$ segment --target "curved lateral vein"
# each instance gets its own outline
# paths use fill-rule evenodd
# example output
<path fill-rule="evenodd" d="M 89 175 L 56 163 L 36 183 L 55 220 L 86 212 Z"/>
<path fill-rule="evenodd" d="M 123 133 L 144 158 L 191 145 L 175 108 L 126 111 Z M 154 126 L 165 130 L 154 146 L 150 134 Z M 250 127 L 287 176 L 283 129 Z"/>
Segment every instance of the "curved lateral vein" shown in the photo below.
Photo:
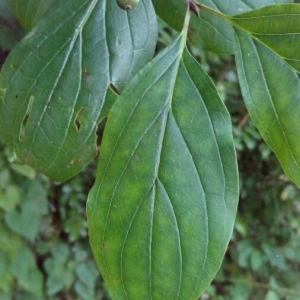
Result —
<path fill-rule="evenodd" d="M 109 205 L 108 212 L 105 225 L 103 231 L 102 240 L 105 240 L 106 230 L 108 223 L 109 216 L 112 205 L 112 203 L 115 193 L 124 174 L 128 167 L 132 157 L 133 157 L 135 152 L 142 141 L 144 137 L 147 133 L 152 127 L 161 115 L 162 115 L 166 108 L 166 106 L 161 110 L 156 117 L 152 122 L 146 129 L 144 133 L 137 142 L 134 149 L 133 150 L 130 157 L 128 159 L 127 163 L 122 172 L 117 179 L 116 182 L 113 192 L 113 193 L 109 201 Z M 110 276 L 107 268 L 105 260 L 105 256 L 102 248 L 102 251 L 103 263 L 106 269 L 107 275 Z M 98 194 L 101 187 L 102 182 L 99 186 L 97 193 Z"/>
<path fill-rule="evenodd" d="M 160 180 L 158 176 L 156 180 L 158 185 L 160 185 L 164 193 L 169 204 L 172 209 L 172 212 L 173 218 L 176 224 L 176 229 L 179 242 L 180 263 L 180 267 L 179 282 L 178 288 L 177 295 L 176 299 L 179 299 L 181 289 L 182 281 L 183 262 L 182 248 L 182 244 L 181 239 L 179 227 L 175 211 L 173 204 L 165 187 L 161 180 Z"/>
<path fill-rule="evenodd" d="M 176 121 L 175 116 L 174 118 L 174 122 L 182 139 L 182 140 L 184 143 L 189 154 L 191 160 L 193 164 L 194 170 L 196 172 L 198 181 L 199 181 L 199 184 L 204 193 L 205 199 L 205 211 L 207 231 L 207 239 L 205 255 L 203 265 L 202 270 L 201 270 L 197 280 L 197 284 L 195 286 L 195 291 L 196 289 L 201 275 L 204 270 L 204 266 L 205 266 L 207 259 L 208 247 L 209 235 L 210 237 L 209 230 L 208 212 L 207 203 L 206 205 L 207 200 L 206 195 L 207 194 L 204 189 L 204 188 L 196 163 L 188 146 L 187 142 L 186 142 L 182 133 Z"/>
<path fill-rule="evenodd" d="M 78 36 L 80 41 L 79 42 L 80 52 L 79 50 L 80 55 L 81 67 L 79 77 L 78 76 L 79 80 L 78 87 L 76 93 L 73 103 L 72 110 L 73 114 L 77 103 L 79 98 L 80 91 L 82 84 L 82 40 L 82 34 L 81 32 Z M 61 144 L 62 145 L 64 144 L 68 135 L 69 128 L 72 121 L 72 117 L 70 117 L 67 121 L 67 126 Z M 56 154 L 55 158 L 52 161 L 50 165 L 46 168 L 44 172 L 47 172 L 50 168 L 56 164 L 56 161 L 59 156 L 60 152 L 61 154 L 62 147 L 60 147 Z M 76 41 L 75 40 L 74 46 L 76 45 Z"/>
<path fill-rule="evenodd" d="M 124 250 L 128 237 L 130 231 L 132 227 L 132 225 L 139 211 L 142 204 L 145 200 L 151 191 L 152 190 L 156 187 L 152 186 L 149 191 L 150 192 L 147 192 L 144 198 L 143 197 L 137 206 L 137 207 L 133 215 L 128 227 L 127 232 L 125 236 L 121 250 L 120 257 L 120 262 L 121 276 L 120 274 L 122 284 L 126 298 L 127 299 L 129 299 L 127 294 L 126 289 L 123 278 L 123 256 Z"/>
<path fill-rule="evenodd" d="M 190 80 L 193 85 L 195 90 L 197 93 L 199 98 L 202 100 L 203 104 L 204 107 L 207 114 L 210 125 L 211 130 L 214 134 L 212 136 L 217 147 L 219 151 L 218 152 L 218 156 L 220 163 L 224 180 L 223 189 L 223 198 L 225 202 L 225 207 L 227 207 L 226 199 L 225 194 L 225 189 L 226 177 L 224 169 L 224 167 L 221 155 L 220 147 L 218 141 L 216 137 L 216 132 L 215 127 L 210 117 L 210 115 L 209 111 L 202 98 L 201 94 L 191 76 L 189 76 Z M 183 66 L 188 74 L 190 75 L 189 70 L 186 68 L 184 64 L 183 65 Z M 179 129 L 179 127 L 177 123 L 175 117 L 174 118 L 174 119 Z M 209 85 L 209 84 L 210 83 L 206 84 Z"/>
<path fill-rule="evenodd" d="M 70 56 L 70 54 L 73 50 L 74 45 L 75 46 L 78 35 L 80 35 L 84 26 L 87 21 L 90 14 L 91 14 L 97 3 L 98 2 L 94 0 L 93 4 L 91 6 L 87 12 L 84 19 L 81 22 L 80 27 L 79 25 L 80 29 L 75 35 L 72 39 L 69 50 L 67 53 L 61 68 L 59 75 L 55 81 L 53 88 L 48 97 L 46 104 L 42 113 L 39 120 L 38 124 L 41 123 L 41 122 L 45 115 L 48 105 L 52 99 L 52 96 L 57 85 L 62 75 Z M 36 135 L 39 128 L 39 126 L 37 126 L 35 132 L 34 130 L 33 138 L 31 142 L 30 149 L 29 151 L 31 152 L 33 144 L 34 144 Z M 43 69 L 47 69 L 45 68 L 50 64 L 46 64 L 48 65 Z M 41 75 L 43 71 L 39 74 Z M 72 121 L 69 121 L 69 125 L 70 123 Z"/>

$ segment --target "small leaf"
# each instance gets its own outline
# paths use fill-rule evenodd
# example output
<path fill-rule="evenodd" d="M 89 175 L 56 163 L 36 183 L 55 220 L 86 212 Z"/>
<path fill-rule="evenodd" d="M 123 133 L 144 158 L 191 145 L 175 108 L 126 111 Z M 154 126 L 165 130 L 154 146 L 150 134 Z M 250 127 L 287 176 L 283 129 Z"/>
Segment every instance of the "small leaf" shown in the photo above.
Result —
<path fill-rule="evenodd" d="M 219 18 L 203 10 L 202 10 L 200 19 L 195 16 L 192 16 L 189 28 L 189 38 L 197 47 L 206 49 L 215 53 L 224 54 L 234 54 L 234 33 L 230 24 Z M 221 0 L 202 0 L 201 3 L 225 14 L 230 15 L 234 15 L 269 5 L 283 3 L 287 3 L 294 2 L 290 0 Z M 163 20 L 176 30 L 181 30 L 185 13 L 185 6 L 184 1 L 172 0 L 164 0 L 162 5 L 162 0 L 152 0 L 157 13 Z"/>
<path fill-rule="evenodd" d="M 113 299 L 195 299 L 206 289 L 219 268 L 231 235 L 235 217 L 238 198 L 237 168 L 229 115 L 208 75 L 186 50 L 182 53 L 185 39 L 181 35 L 171 46 L 161 53 L 131 81 L 114 105 L 109 114 L 102 144 L 96 181 L 89 195 L 87 209 L 91 244 L 96 260 Z"/>
<path fill-rule="evenodd" d="M 14 210 L 15 206 L 17 205 L 20 200 L 20 192 L 17 186 L 9 184 L 7 187 L 3 192 L 0 188 L 0 208 L 1 208 L 6 211 L 10 211 Z"/>
<path fill-rule="evenodd" d="M 33 0 L 29 1 L 19 0 L 7 0 L 7 3 L 10 10 L 14 16 L 20 23 L 25 29 L 29 30 L 33 28 L 49 9 L 55 0 Z"/>
<path fill-rule="evenodd" d="M 34 169 L 27 165 L 22 165 L 11 163 L 10 166 L 15 172 L 30 179 L 34 179 L 36 176 L 36 171 Z"/>
<path fill-rule="evenodd" d="M 260 269 L 263 263 L 263 257 L 261 253 L 257 250 L 255 249 L 251 254 L 251 261 L 250 259 L 252 270 L 255 271 L 256 271 Z"/>
<path fill-rule="evenodd" d="M 45 260 L 44 267 L 47 273 L 47 278 L 46 287 L 48 296 L 52 296 L 61 291 L 70 289 L 71 286 L 74 281 L 75 277 L 75 262 L 70 260 L 69 261 L 70 251 L 66 244 L 60 243 L 62 244 L 55 245 L 51 251 L 52 253 L 52 257 Z"/>
<path fill-rule="evenodd" d="M 101 110 L 108 107 L 104 103 L 108 88 L 111 83 L 119 90 L 123 89 L 128 79 L 153 57 L 157 34 L 156 17 L 150 0 L 143 0 L 136 10 L 127 13 L 119 8 L 115 1 L 85 0 L 58 0 L 36 26 L 11 53 L 6 62 L 0 75 L 0 135 L 12 151 L 19 162 L 27 164 L 58 181 L 64 180 L 73 176 L 86 166 L 97 153 L 96 136 L 97 125 L 105 116 Z"/>
<path fill-rule="evenodd" d="M 299 49 L 300 41 L 300 4 L 286 4 L 284 5 L 278 5 L 265 7 L 261 9 L 256 10 L 229 18 L 234 25 L 247 32 L 253 38 L 258 40 L 275 52 L 298 72 L 300 72 L 300 53 Z"/>
<path fill-rule="evenodd" d="M 15 278 L 18 280 L 18 284 L 22 287 L 27 291 L 37 296 L 41 297 L 43 288 L 43 277 L 41 272 L 37 266 L 35 261 L 35 257 L 31 251 L 27 246 L 23 245 L 19 250 L 14 260 L 10 269 Z"/>
<path fill-rule="evenodd" d="M 10 230 L 8 230 L 6 226 L 1 226 L 0 229 L 0 251 L 2 251 L 6 253 L 9 258 L 10 262 L 14 260 L 19 250 L 22 246 L 23 242 L 20 236 L 12 233 Z"/>
<path fill-rule="evenodd" d="M 300 144 L 298 127 L 300 122 L 300 105 L 299 101 L 300 97 L 300 82 L 297 73 L 279 56 L 259 42 L 251 39 L 247 34 L 237 29 L 236 32 L 236 55 L 237 69 L 244 100 L 253 121 L 259 130 L 261 135 L 268 145 L 275 153 L 288 177 L 289 177 L 298 185 L 300 185 Z"/>
<path fill-rule="evenodd" d="M 29 186 L 28 191 L 26 195 L 20 205 L 20 212 L 16 210 L 9 210 L 5 215 L 5 221 L 8 227 L 13 231 L 23 236 L 32 241 L 34 240 L 37 235 L 39 230 L 40 222 L 42 215 L 46 214 L 48 209 L 47 206 L 47 200 L 44 187 L 37 181 L 33 181 Z"/>
<path fill-rule="evenodd" d="M 267 294 L 265 299 L 268 300 L 279 300 L 281 299 L 277 292 L 276 292 L 273 290 L 269 290 Z"/>

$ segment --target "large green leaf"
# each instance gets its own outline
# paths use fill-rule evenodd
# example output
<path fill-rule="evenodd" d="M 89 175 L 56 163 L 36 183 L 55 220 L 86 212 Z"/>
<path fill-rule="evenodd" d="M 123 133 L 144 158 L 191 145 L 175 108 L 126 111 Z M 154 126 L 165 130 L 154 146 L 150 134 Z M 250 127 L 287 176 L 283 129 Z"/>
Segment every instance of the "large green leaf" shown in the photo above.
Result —
<path fill-rule="evenodd" d="M 286 174 L 298 185 L 300 185 L 300 142 L 299 135 L 300 113 L 300 82 L 297 74 L 282 58 L 259 42 L 251 39 L 248 34 L 236 29 L 236 60 L 239 79 L 244 99 L 248 110 L 254 123 L 258 128 L 262 136 L 271 149 L 275 152 Z M 278 43 L 280 43 L 280 37 L 278 37 Z"/>
<path fill-rule="evenodd" d="M 231 22 L 236 26 L 242 29 L 254 38 L 258 40 L 278 54 L 278 55 L 299 72 L 300 72 L 300 8 L 300 4 L 286 4 L 284 5 L 279 5 L 267 7 L 247 13 L 235 16 L 230 18 Z"/>
<path fill-rule="evenodd" d="M 130 82 L 109 113 L 104 135 L 97 173 L 96 181 L 88 197 L 87 210 L 91 246 L 98 265 L 113 299 L 151 299 L 155 300 L 196 299 L 210 283 L 219 268 L 231 235 L 236 213 L 238 198 L 238 183 L 236 159 L 234 151 L 230 117 L 209 77 L 185 49 L 182 55 L 185 39 L 181 36 L 148 65 Z"/>
<path fill-rule="evenodd" d="M 25 29 L 29 30 L 33 28 L 49 9 L 54 1 L 57 1 L 55 0 L 19 0 L 7 0 L 7 3 L 10 10 L 15 17 Z"/>
<path fill-rule="evenodd" d="M 225 54 L 230 54 L 234 53 L 234 33 L 232 27 L 225 21 L 202 10 L 200 19 L 195 16 L 192 16 L 189 32 L 189 39 L 197 46 L 216 53 Z M 269 5 L 283 3 L 290 3 L 294 0 L 203 0 L 199 2 L 225 14 L 230 15 L 234 15 Z M 164 0 L 162 5 L 162 0 L 152 0 L 158 15 L 172 27 L 177 30 L 181 30 L 185 14 L 185 5 L 183 0 Z"/>
<path fill-rule="evenodd" d="M 94 0 L 59 0 L 38 24 L 10 54 L 0 75 L 0 135 L 14 153 L 17 159 L 34 167 L 55 180 L 65 180 L 80 171 L 96 154 L 96 131 L 98 122 L 106 116 L 107 109 L 102 110 L 108 87 L 111 83 L 119 90 L 123 88 L 129 78 L 153 57 L 157 33 L 156 17 L 150 0 L 143 0 L 135 10 L 128 12 L 121 10 L 114 1 Z"/>

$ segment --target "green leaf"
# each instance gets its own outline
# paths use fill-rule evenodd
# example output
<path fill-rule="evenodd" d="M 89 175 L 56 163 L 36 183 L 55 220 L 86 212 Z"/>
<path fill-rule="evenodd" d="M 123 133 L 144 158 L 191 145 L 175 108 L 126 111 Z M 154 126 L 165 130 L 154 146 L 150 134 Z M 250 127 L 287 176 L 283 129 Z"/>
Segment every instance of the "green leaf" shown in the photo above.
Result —
<path fill-rule="evenodd" d="M 6 299 L 10 300 L 13 298 L 11 297 L 13 282 L 14 282 L 14 278 L 13 277 L 8 270 L 5 270 L 5 273 L 1 275 L 0 280 L 0 299 L 3 300 L 1 299 L 5 300 Z M 6 296 L 8 297 L 6 298 L 2 296 L 2 291 L 6 292 L 5 293 L 5 297 Z"/>
<path fill-rule="evenodd" d="M 96 299 L 95 294 L 95 290 L 96 282 L 99 281 L 99 273 L 95 266 L 95 264 L 91 262 L 87 262 L 85 261 L 77 265 L 76 270 L 76 274 L 78 279 L 75 284 L 74 288 L 76 292 L 83 300 L 87 300 Z"/>
<path fill-rule="evenodd" d="M 5 191 L 0 190 L 0 208 L 1 208 L 6 211 L 10 211 L 14 210 L 16 205 L 17 205 L 20 200 L 20 192 L 17 186 L 10 184 L 10 186 L 9 184 L 5 190 Z"/>
<path fill-rule="evenodd" d="M 14 153 L 18 161 L 29 165 L 58 181 L 72 177 L 91 161 L 96 154 L 96 130 L 98 124 L 105 116 L 101 110 L 107 108 L 104 102 L 108 88 L 111 83 L 120 91 L 130 77 L 152 58 L 155 46 L 157 33 L 156 17 L 150 0 L 143 0 L 139 7 L 129 12 L 122 11 L 114 1 L 86 0 L 58 0 L 56 4 L 37 25 L 10 54 L 0 75 L 0 136 Z"/>
<path fill-rule="evenodd" d="M 90 290 L 93 290 L 96 283 L 96 279 L 98 278 L 99 274 L 94 264 L 90 262 L 84 262 L 79 264 L 78 264 L 76 268 L 76 274 L 79 279 L 86 287 L 90 288 Z"/>
<path fill-rule="evenodd" d="M 251 37 L 258 40 L 276 53 L 297 71 L 300 72 L 300 53 L 299 49 L 300 41 L 300 4 L 287 4 L 281 5 L 271 6 L 232 17 L 230 19 L 234 26 L 236 26 L 247 32 Z"/>
<path fill-rule="evenodd" d="M 29 186 L 27 193 L 20 205 L 20 212 L 17 210 L 9 210 L 5 215 L 5 221 L 8 227 L 13 231 L 23 236 L 32 241 L 34 240 L 37 235 L 39 231 L 40 222 L 42 215 L 46 214 L 48 210 L 48 204 L 44 187 L 37 181 L 32 181 Z"/>
<path fill-rule="evenodd" d="M 276 291 L 270 290 L 269 290 L 266 296 L 266 300 L 280 300 L 280 297 Z"/>
<path fill-rule="evenodd" d="M 17 173 L 30 179 L 32 179 L 36 178 L 36 173 L 37 173 L 34 169 L 27 165 L 22 165 L 11 163 L 10 165 L 11 169 L 15 171 Z"/>
<path fill-rule="evenodd" d="M 0 188 L 3 190 L 5 190 L 10 183 L 11 179 L 10 177 L 10 173 L 8 169 L 4 167 L 4 169 L 2 166 L 2 170 L 0 172 Z"/>
<path fill-rule="evenodd" d="M 113 299 L 195 299 L 206 289 L 219 268 L 232 232 L 238 199 L 238 187 L 237 168 L 229 115 L 208 75 L 185 49 L 183 55 L 184 40 L 181 35 L 173 44 L 159 55 L 130 82 L 110 111 L 104 135 L 97 173 L 96 181 L 88 197 L 87 212 L 92 250 Z"/>
<path fill-rule="evenodd" d="M 200 19 L 193 15 L 189 27 L 189 38 L 197 47 L 206 49 L 215 53 L 224 54 L 234 54 L 234 33 L 232 27 L 225 21 L 203 10 Z M 225 14 L 230 15 L 234 15 L 269 5 L 283 3 L 287 3 L 294 2 L 291 0 L 229 0 L 225 1 L 215 0 L 202 0 L 201 3 Z M 164 0 L 163 6 L 161 0 L 152 0 L 157 13 L 163 20 L 176 30 L 181 30 L 185 14 L 185 5 L 184 1 L 172 0 Z"/>
<path fill-rule="evenodd" d="M 14 234 L 5 227 L 7 226 L 1 226 L 0 229 L 0 252 L 1 250 L 6 253 L 10 260 L 14 260 L 19 250 L 22 245 L 22 240 L 19 235 Z"/>
<path fill-rule="evenodd" d="M 18 281 L 19 285 L 28 291 L 35 295 L 40 296 L 42 295 L 43 283 L 43 277 L 41 272 L 38 268 L 36 264 L 34 255 L 31 251 L 27 246 L 23 245 L 19 250 L 10 268 L 11 272 Z"/>
<path fill-rule="evenodd" d="M 256 248 L 251 254 L 251 259 L 250 259 L 252 270 L 256 271 L 260 269 L 262 267 L 263 263 L 263 256 Z"/>
<path fill-rule="evenodd" d="M 279 56 L 259 42 L 251 39 L 248 35 L 240 30 L 236 30 L 236 55 L 237 69 L 244 100 L 251 117 L 267 144 L 275 153 L 288 177 L 289 177 L 298 185 L 300 185 L 300 142 L 298 134 L 298 127 L 300 120 L 300 105 L 299 101 L 300 97 L 300 82 L 297 73 Z"/>
<path fill-rule="evenodd" d="M 45 14 L 49 9 L 55 0 L 33 0 L 29 1 L 19 0 L 7 0 L 7 3 L 10 10 L 14 16 L 20 23 L 24 28 L 28 30 L 32 29 Z"/>
<path fill-rule="evenodd" d="M 48 296 L 52 296 L 61 291 L 65 290 L 69 290 L 71 286 L 74 281 L 75 273 L 75 261 L 69 261 L 70 251 L 66 244 L 61 243 L 54 246 L 52 250 L 52 257 L 46 260 L 44 266 L 48 276 L 47 277 L 46 287 Z"/>

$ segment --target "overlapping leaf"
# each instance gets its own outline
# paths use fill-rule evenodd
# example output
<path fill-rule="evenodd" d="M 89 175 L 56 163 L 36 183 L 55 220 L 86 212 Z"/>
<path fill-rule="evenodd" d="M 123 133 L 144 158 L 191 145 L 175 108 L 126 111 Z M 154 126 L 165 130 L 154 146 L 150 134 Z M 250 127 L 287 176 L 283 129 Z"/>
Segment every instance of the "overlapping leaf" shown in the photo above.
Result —
<path fill-rule="evenodd" d="M 237 26 L 245 31 L 250 35 L 274 51 L 297 71 L 300 72 L 300 4 L 287 4 L 285 5 L 279 5 L 267 7 L 247 13 L 235 16 L 230 19 L 236 27 Z"/>
<path fill-rule="evenodd" d="M 25 29 L 29 30 L 33 28 L 49 9 L 55 0 L 32 0 L 28 1 L 20 0 L 7 0 L 8 7 L 15 17 Z"/>
<path fill-rule="evenodd" d="M 105 129 L 96 181 L 88 199 L 87 208 L 91 245 L 99 267 L 113 298 L 137 300 L 144 299 L 162 300 L 169 299 L 196 299 L 203 292 L 215 275 L 220 265 L 230 238 L 235 218 L 238 196 L 237 168 L 229 115 L 218 95 L 212 82 L 208 76 L 186 50 L 182 53 L 184 40 L 181 35 L 175 43 L 163 52 L 150 64 L 145 67 L 128 85 L 109 113 L 107 124 Z"/>
<path fill-rule="evenodd" d="M 255 124 L 266 142 L 275 153 L 281 164 L 286 174 L 298 185 L 300 185 L 300 141 L 299 137 L 300 111 L 300 82 L 297 73 L 282 59 L 272 51 L 257 41 L 251 39 L 247 34 L 237 29 L 236 34 L 237 39 L 236 48 L 236 54 L 237 68 L 243 96 L 249 112 Z M 280 44 L 280 36 L 278 41 Z"/>
<path fill-rule="evenodd" d="M 156 17 L 150 0 L 143 0 L 136 9 L 128 13 L 118 8 L 116 1 L 92 0 L 58 0 L 48 13 L 12 52 L 7 60 L 0 76 L 0 134 L 19 161 L 29 164 L 55 180 L 65 180 L 80 171 L 96 154 L 96 130 L 99 120 L 105 116 L 103 108 L 108 86 L 113 83 L 117 89 L 121 90 L 131 76 L 152 58 L 157 34 Z"/>
<path fill-rule="evenodd" d="M 286 5 L 271 6 L 247 13 L 227 18 L 236 28 L 236 57 L 238 74 L 244 99 L 248 110 L 255 124 L 266 142 L 275 153 L 285 172 L 296 184 L 300 185 L 300 143 L 297 129 L 300 119 L 300 81 L 295 69 L 299 72 L 299 51 L 300 41 L 298 36 L 300 32 L 300 4 L 284 4 Z"/>
<path fill-rule="evenodd" d="M 215 53 L 226 54 L 230 54 L 234 53 L 234 34 L 231 26 L 223 20 L 203 11 L 201 14 L 201 19 L 199 19 L 195 16 L 193 16 L 190 23 L 189 38 L 196 46 L 206 49 Z M 225 14 L 230 15 L 234 15 L 269 5 L 283 3 L 287 3 L 294 2 L 291 0 L 230 0 L 226 1 L 222 0 L 203 0 L 199 2 Z M 153 3 L 159 16 L 171 26 L 177 30 L 181 30 L 185 13 L 185 6 L 184 1 L 172 0 L 164 0 L 163 6 L 161 0 L 153 0 Z"/>

